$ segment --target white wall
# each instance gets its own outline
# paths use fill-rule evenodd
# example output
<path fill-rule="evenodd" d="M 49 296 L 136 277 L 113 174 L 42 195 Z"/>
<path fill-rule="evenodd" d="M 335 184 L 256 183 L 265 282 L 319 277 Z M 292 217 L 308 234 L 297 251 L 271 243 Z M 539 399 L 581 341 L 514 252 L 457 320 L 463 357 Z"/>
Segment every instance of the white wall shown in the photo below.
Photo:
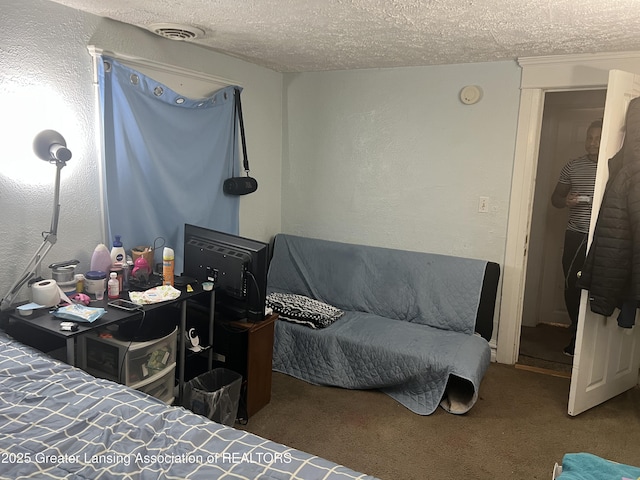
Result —
<path fill-rule="evenodd" d="M 98 143 L 91 59 L 86 45 L 217 75 L 242 85 L 251 168 L 260 185 L 257 193 L 241 199 L 241 235 L 267 240 L 278 231 L 367 244 L 481 258 L 503 263 L 519 97 L 520 69 L 514 62 L 311 73 L 284 75 L 186 43 L 166 40 L 144 30 L 70 9 L 44 0 L 3 0 L 0 40 L 1 96 L 5 108 L 0 131 L 4 148 L 0 163 L 0 253 L 4 266 L 0 281 L 0 296 L 4 294 L 41 242 L 40 232 L 50 227 L 54 168 L 37 159 L 30 148 L 34 136 L 44 128 L 55 128 L 65 136 L 74 156 L 63 171 L 59 241 L 43 263 L 79 258 L 81 270 L 86 270 L 94 246 L 103 241 L 99 218 Z M 478 105 L 465 106 L 458 99 L 460 88 L 473 83 L 482 86 L 484 96 Z M 489 213 L 478 213 L 479 196 L 490 197 Z"/>
<path fill-rule="evenodd" d="M 106 242 L 101 233 L 98 164 L 97 115 L 92 77 L 92 62 L 86 46 L 93 44 L 107 50 L 140 57 L 231 79 L 244 87 L 243 106 L 251 171 L 259 181 L 259 192 L 241 199 L 240 232 L 244 236 L 267 240 L 280 230 L 280 219 L 282 112 L 282 74 L 186 43 L 167 40 L 140 29 L 84 13 L 44 0 L 3 0 L 0 34 L 0 95 L 3 105 L 0 127 L 0 137 L 3 147 L 0 165 L 0 255 L 2 261 L 0 280 L 0 296 L 4 296 L 42 242 L 41 232 L 50 229 L 55 168 L 36 158 L 31 147 L 33 139 L 42 129 L 55 129 L 65 137 L 74 157 L 62 171 L 61 212 L 57 243 L 45 259 L 43 273 L 49 275 L 48 264 L 74 258 L 82 261 L 77 270 L 86 272 L 92 251 L 99 242 Z"/>
<path fill-rule="evenodd" d="M 514 61 L 476 64 L 293 74 L 285 74 L 285 88 L 282 204 L 283 232 L 350 242 L 487 259 L 503 265 L 519 100 L 520 69 Z M 464 105 L 459 99 L 459 91 L 469 83 L 481 86 L 484 98 L 475 105 Z M 489 213 L 478 213 L 480 196 L 489 197 Z"/>

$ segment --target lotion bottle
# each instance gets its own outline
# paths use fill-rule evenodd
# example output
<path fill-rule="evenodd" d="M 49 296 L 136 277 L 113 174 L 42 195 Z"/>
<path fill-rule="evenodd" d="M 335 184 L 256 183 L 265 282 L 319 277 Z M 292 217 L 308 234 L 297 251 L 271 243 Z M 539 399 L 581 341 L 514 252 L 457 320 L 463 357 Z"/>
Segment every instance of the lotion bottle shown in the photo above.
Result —
<path fill-rule="evenodd" d="M 114 265 L 118 264 L 123 265 L 126 263 L 126 254 L 125 250 L 121 241 L 121 236 L 116 234 L 114 239 L 113 244 L 110 255 L 111 259 L 111 264 Z"/>
<path fill-rule="evenodd" d="M 164 247 L 163 252 L 163 285 L 167 285 L 174 286 L 174 279 L 175 257 L 174 250 L 168 247 Z"/>

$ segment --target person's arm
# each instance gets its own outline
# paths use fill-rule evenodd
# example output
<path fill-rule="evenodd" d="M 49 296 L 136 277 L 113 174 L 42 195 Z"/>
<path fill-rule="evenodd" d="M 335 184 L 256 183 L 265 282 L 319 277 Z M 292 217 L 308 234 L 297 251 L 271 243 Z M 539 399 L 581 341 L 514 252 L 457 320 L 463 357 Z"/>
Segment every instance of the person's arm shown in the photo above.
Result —
<path fill-rule="evenodd" d="M 577 198 L 578 194 L 574 192 L 570 192 L 571 188 L 571 185 L 558 182 L 555 188 L 551 198 L 552 205 L 557 208 L 571 207 L 577 205 Z"/>

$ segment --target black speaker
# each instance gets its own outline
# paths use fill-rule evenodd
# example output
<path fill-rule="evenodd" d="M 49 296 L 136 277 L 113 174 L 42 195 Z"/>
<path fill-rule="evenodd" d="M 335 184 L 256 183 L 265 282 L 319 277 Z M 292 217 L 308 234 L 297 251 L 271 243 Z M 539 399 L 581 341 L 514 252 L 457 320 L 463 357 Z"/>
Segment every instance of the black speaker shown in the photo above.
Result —
<path fill-rule="evenodd" d="M 244 169 L 247 175 L 243 177 L 232 177 L 225 180 L 223 184 L 223 192 L 228 195 L 244 195 L 252 193 L 256 191 L 258 186 L 257 180 L 249 176 L 249 166 L 247 154 L 245 134 L 242 113 L 240 94 L 240 89 L 236 86 L 234 95 L 235 97 L 235 115 L 240 127 L 242 144 Z M 232 173 L 236 173 L 234 169 Z"/>
<path fill-rule="evenodd" d="M 258 186 L 256 179 L 251 177 L 246 176 L 244 177 L 233 177 L 225 180 L 223 184 L 223 192 L 228 195 L 244 195 L 252 193 L 256 191 Z"/>

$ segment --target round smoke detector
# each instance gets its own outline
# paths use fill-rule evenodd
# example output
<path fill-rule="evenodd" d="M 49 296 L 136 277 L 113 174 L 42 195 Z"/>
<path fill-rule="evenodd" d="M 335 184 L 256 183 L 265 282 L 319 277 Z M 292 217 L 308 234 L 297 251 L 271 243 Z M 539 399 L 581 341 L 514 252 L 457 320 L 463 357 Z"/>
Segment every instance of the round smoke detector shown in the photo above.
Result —
<path fill-rule="evenodd" d="M 471 105 L 475 104 L 481 100 L 482 96 L 482 90 L 479 86 L 473 85 L 468 85 L 463 88 L 460 92 L 460 99 L 463 103 L 467 105 Z"/>
<path fill-rule="evenodd" d="M 148 29 L 157 35 L 174 40 L 191 40 L 205 36 L 205 31 L 197 27 L 186 25 L 170 23 L 157 23 L 149 26 Z"/>

